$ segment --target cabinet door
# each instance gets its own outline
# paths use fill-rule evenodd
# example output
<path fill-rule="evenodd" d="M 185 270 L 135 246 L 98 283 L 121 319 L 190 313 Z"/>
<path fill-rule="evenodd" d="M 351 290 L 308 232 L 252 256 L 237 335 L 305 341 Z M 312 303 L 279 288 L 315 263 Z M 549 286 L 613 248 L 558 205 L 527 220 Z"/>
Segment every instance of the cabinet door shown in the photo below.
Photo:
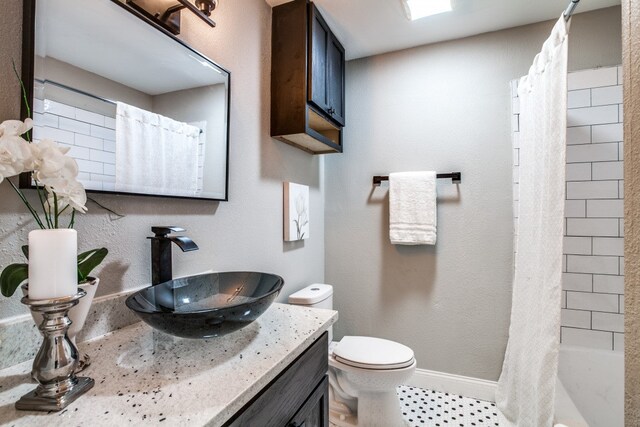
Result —
<path fill-rule="evenodd" d="M 330 32 L 325 22 L 313 4 L 309 5 L 309 20 L 310 24 L 309 45 L 308 88 L 308 101 L 323 112 L 328 113 L 329 108 L 327 96 L 327 50 L 330 39 Z"/>
<path fill-rule="evenodd" d="M 326 375 L 322 382 L 318 385 L 314 391 L 289 423 L 287 427 L 328 427 L 328 378 Z"/>
<path fill-rule="evenodd" d="M 301 414 L 301 408 L 305 408 L 311 396 L 315 395 L 318 389 L 318 385 L 327 377 L 328 365 L 328 334 L 327 331 L 275 379 L 237 413 L 223 425 L 234 427 L 281 427 L 289 425 L 290 421 L 295 421 L 297 414 Z"/>
<path fill-rule="evenodd" d="M 344 74 L 345 60 L 344 49 L 340 43 L 333 34 L 315 6 L 311 3 L 309 11 L 310 31 L 309 38 L 308 101 L 322 113 L 340 126 L 344 126 Z"/>
<path fill-rule="evenodd" d="M 337 39 L 331 34 L 328 41 L 327 54 L 327 96 L 328 112 L 331 118 L 336 121 L 339 125 L 344 126 L 344 70 L 345 64 L 344 49 Z"/>

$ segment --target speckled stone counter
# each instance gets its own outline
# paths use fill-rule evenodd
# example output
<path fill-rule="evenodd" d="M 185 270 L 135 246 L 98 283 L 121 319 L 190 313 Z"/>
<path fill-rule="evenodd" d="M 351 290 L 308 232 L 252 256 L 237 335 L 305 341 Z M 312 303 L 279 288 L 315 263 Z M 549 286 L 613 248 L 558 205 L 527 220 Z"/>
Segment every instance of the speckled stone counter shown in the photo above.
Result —
<path fill-rule="evenodd" d="M 68 426 L 91 425 L 151 425 L 218 426 L 225 422 L 300 355 L 303 351 L 337 320 L 337 312 L 275 303 L 259 319 L 243 329 L 223 337 L 205 340 L 191 340 L 175 338 L 156 331 L 145 324 L 138 323 L 99 338 L 80 344 L 81 349 L 91 355 L 93 363 L 83 374 L 96 380 L 95 387 L 60 413 L 45 413 L 18 411 L 13 407 L 16 400 L 36 386 L 30 380 L 31 361 L 0 371 L 0 422 L 4 425 L 61 425 Z"/>

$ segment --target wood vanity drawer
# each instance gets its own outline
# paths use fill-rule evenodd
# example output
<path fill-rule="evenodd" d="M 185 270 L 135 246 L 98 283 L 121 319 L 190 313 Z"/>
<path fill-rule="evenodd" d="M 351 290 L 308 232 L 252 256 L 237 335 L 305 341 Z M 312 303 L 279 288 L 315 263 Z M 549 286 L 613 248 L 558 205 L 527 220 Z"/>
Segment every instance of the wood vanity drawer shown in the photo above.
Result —
<path fill-rule="evenodd" d="M 328 335 L 326 332 L 318 339 L 301 355 L 244 407 L 227 422 L 224 426 L 263 427 L 271 426 L 276 427 L 287 426 L 324 379 L 328 369 Z"/>

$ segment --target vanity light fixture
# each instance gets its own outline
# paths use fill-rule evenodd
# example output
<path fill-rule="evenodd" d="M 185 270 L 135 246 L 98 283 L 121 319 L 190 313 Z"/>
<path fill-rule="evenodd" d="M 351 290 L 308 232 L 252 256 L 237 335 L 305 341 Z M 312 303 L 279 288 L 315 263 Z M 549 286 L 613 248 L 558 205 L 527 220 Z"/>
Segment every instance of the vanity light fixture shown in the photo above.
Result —
<path fill-rule="evenodd" d="M 126 4 L 172 33 L 176 35 L 180 34 L 181 14 L 182 9 L 187 9 L 203 20 L 211 27 L 215 27 L 216 23 L 210 18 L 218 3 L 218 0 L 175 0 L 172 2 L 153 0 L 126 0 Z M 167 7 L 167 3 L 173 4 Z"/>
<path fill-rule="evenodd" d="M 195 0 L 195 4 L 199 11 L 209 17 L 215 8 L 217 4 L 217 0 Z"/>
<path fill-rule="evenodd" d="M 406 15 L 409 20 L 416 20 L 425 17 L 447 12 L 452 11 L 451 0 L 401 0 Z"/>

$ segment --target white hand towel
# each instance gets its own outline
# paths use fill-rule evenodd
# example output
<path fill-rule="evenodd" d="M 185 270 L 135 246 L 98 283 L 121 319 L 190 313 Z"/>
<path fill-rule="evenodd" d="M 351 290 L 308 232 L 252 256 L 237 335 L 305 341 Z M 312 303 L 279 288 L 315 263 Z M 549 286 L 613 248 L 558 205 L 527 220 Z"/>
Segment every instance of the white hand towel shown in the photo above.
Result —
<path fill-rule="evenodd" d="M 436 172 L 429 171 L 427 172 L 413 172 L 391 173 L 389 177 L 390 229 L 390 239 L 392 244 L 411 245 L 436 245 Z"/>

